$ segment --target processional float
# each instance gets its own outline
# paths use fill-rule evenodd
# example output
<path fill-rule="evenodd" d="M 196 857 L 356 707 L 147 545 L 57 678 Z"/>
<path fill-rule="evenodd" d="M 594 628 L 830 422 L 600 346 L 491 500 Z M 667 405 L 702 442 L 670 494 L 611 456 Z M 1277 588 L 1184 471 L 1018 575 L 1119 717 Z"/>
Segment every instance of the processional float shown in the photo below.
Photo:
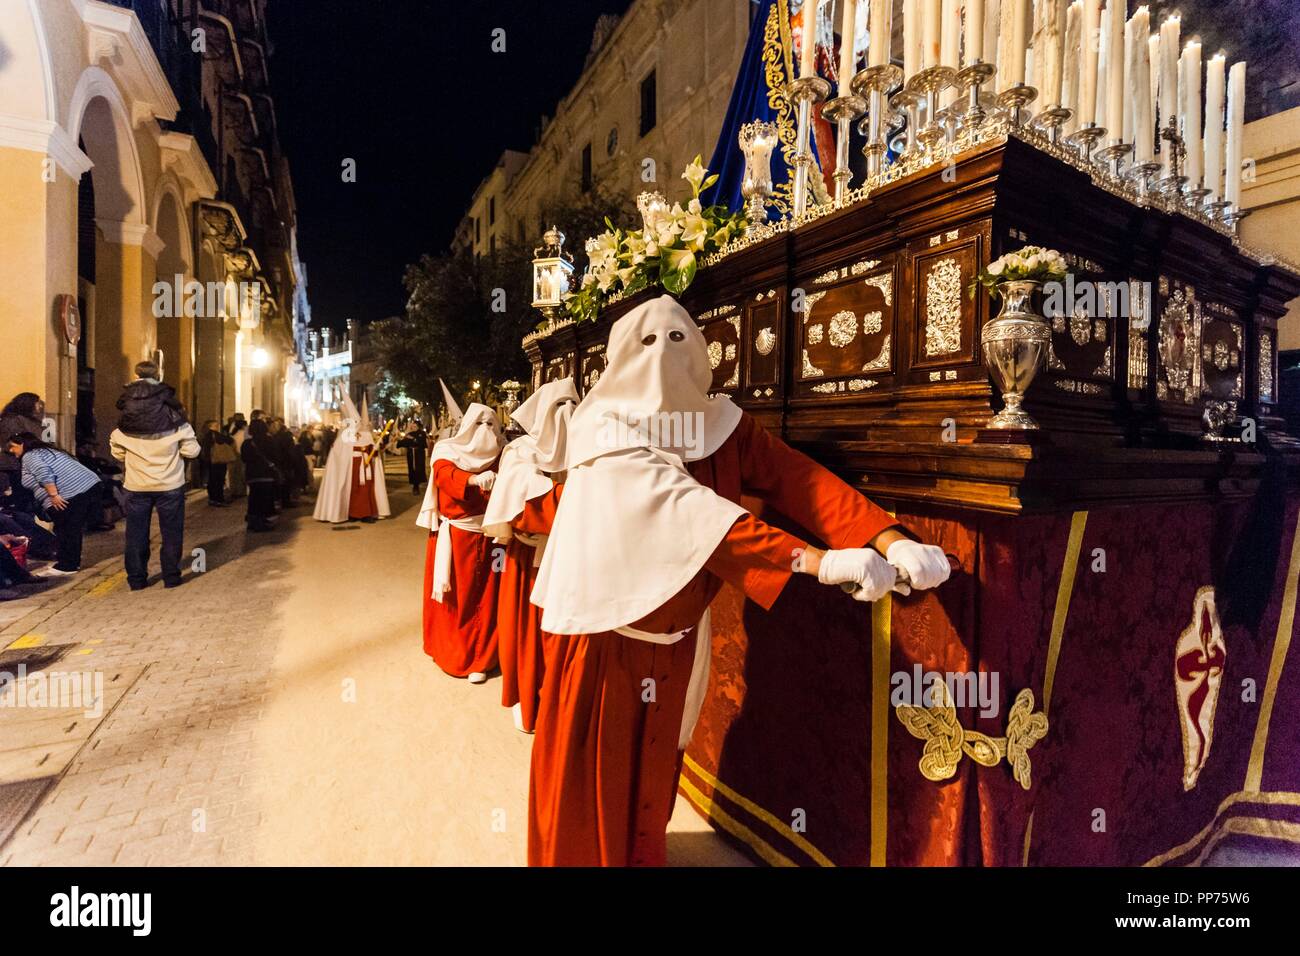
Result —
<path fill-rule="evenodd" d="M 1129 13 L 1124 0 L 903 0 L 868 0 L 840 3 L 763 3 L 743 68 L 766 70 L 768 115 L 742 123 L 739 82 L 727 128 L 745 159 L 731 186 L 745 202 L 749 229 L 709 256 L 681 298 L 708 340 L 714 390 L 896 512 L 902 522 L 958 558 L 963 570 L 940 589 L 871 606 L 831 601 L 793 579 L 771 614 L 753 610 L 729 587 L 714 605 L 714 681 L 683 771 L 682 790 L 717 827 L 767 862 L 866 864 L 1198 863 L 1232 840 L 1294 851 L 1300 829 L 1300 641 L 1292 642 L 1300 555 L 1296 534 L 1300 450 L 1278 413 L 1277 322 L 1300 291 L 1300 269 L 1241 241 L 1245 65 L 1182 40 L 1176 16 L 1153 29 L 1146 6 Z M 609 325 L 654 290 L 610 297 L 595 323 L 559 318 L 524 340 L 534 385 L 572 375 L 584 390 L 600 377 Z M 1004 697 L 994 717 L 957 700 L 920 712 L 891 700 L 891 678 L 919 667 L 941 674 L 998 673 Z M 835 125 L 834 153 L 814 147 L 817 122 Z M 807 830 L 790 826 L 793 807 L 807 811 Z M 849 146 L 856 131 L 862 144 L 856 172 Z"/>

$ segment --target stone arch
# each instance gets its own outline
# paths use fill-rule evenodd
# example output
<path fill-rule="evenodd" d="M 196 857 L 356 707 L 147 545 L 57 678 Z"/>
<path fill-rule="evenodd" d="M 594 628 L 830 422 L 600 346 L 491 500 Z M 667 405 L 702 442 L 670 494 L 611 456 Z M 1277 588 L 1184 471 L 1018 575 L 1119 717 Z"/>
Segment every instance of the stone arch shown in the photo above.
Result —
<path fill-rule="evenodd" d="M 96 193 L 97 219 L 145 225 L 145 190 L 143 173 L 128 108 L 114 81 L 101 67 L 90 66 L 81 74 L 71 100 L 68 129 L 74 142 L 80 141 L 93 164 L 92 173 Z"/>
<path fill-rule="evenodd" d="M 165 379 L 176 388 L 178 394 L 188 407 L 193 408 L 194 324 L 207 320 L 202 316 L 188 316 L 185 311 L 186 294 L 185 283 L 194 276 L 193 251 L 183 197 L 174 178 L 166 176 L 156 191 L 151 222 L 160 244 L 156 262 L 155 279 L 172 290 L 164 300 L 171 308 L 155 311 L 158 348 L 163 356 Z"/>

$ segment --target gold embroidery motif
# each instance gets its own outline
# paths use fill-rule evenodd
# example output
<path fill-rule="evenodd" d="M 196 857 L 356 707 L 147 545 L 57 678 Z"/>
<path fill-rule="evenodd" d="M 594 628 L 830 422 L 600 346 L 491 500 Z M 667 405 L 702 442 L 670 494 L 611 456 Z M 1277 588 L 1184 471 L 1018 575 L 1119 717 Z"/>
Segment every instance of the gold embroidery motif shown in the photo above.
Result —
<path fill-rule="evenodd" d="M 775 183 L 770 202 L 782 216 L 788 216 L 792 208 L 793 185 L 791 171 L 796 167 L 797 139 L 793 110 L 788 94 L 789 80 L 793 75 L 792 39 L 790 35 L 787 3 L 782 0 L 771 7 L 764 31 L 762 58 L 768 105 L 772 109 L 778 132 L 781 152 L 787 172 L 785 181 Z"/>
<path fill-rule="evenodd" d="M 1031 786 L 1031 763 L 1028 750 L 1046 735 L 1048 724 L 1045 714 L 1033 712 L 1034 698 L 1032 691 L 1026 687 L 1016 697 L 1008 717 L 1006 737 L 993 737 L 963 728 L 958 719 L 947 686 L 941 684 L 944 703 L 936 707 L 898 705 L 895 710 L 899 720 L 913 736 L 926 742 L 918 767 L 925 778 L 936 782 L 954 777 L 963 753 L 981 765 L 993 767 L 1005 756 L 1014 778 L 1027 791 Z"/>

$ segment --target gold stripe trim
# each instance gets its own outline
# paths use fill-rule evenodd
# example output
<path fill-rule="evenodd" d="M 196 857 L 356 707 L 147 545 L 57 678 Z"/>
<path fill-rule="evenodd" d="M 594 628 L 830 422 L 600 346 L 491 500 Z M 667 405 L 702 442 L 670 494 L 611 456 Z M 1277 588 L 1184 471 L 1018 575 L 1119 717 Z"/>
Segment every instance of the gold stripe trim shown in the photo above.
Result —
<path fill-rule="evenodd" d="M 1276 839 L 1295 844 L 1300 844 L 1300 824 L 1263 818 L 1247 817 L 1232 817 L 1225 821 L 1220 829 L 1188 866 L 1200 866 L 1223 840 L 1234 835 L 1242 835 Z"/>
<path fill-rule="evenodd" d="M 732 817 L 719 807 L 716 802 L 704 795 L 685 775 L 680 775 L 679 784 L 687 798 L 700 813 L 749 846 L 770 865 L 782 867 L 795 867 L 794 862 L 769 845 L 748 828 Z"/>
<path fill-rule="evenodd" d="M 1260 792 L 1240 791 L 1226 797 L 1220 804 L 1210 822 L 1192 838 L 1177 846 L 1152 858 L 1143 865 L 1149 867 L 1160 866 L 1173 859 L 1185 855 L 1213 834 L 1220 825 L 1220 819 L 1226 810 L 1239 803 L 1251 803 L 1265 805 L 1277 805 L 1300 806 L 1300 794 L 1285 791 L 1275 792 Z"/>
<path fill-rule="evenodd" d="M 870 782 L 871 794 L 870 867 L 883 867 L 887 865 L 888 793 L 888 741 L 890 688 L 892 596 L 887 594 L 872 604 L 871 758 Z"/>
<path fill-rule="evenodd" d="M 1049 710 L 1057 665 L 1075 582 L 1079 557 L 1089 511 L 1081 510 L 1073 513 L 1057 593 L 1044 676 L 1042 712 L 1046 717 Z M 1025 833 L 1022 855 L 1022 866 L 1027 866 L 1032 836 L 1034 814 L 1032 809 Z"/>
<path fill-rule="evenodd" d="M 823 867 L 831 867 L 835 866 L 832 860 L 814 846 L 802 835 L 796 832 L 785 822 L 719 780 L 696 762 L 689 754 L 684 754 L 684 764 L 718 793 L 766 824 L 779 834 L 782 838 L 787 839 Z"/>
<path fill-rule="evenodd" d="M 1257 793 L 1261 788 L 1264 761 L 1272 712 L 1281 675 L 1292 638 L 1296 611 L 1298 578 L 1300 574 L 1300 513 L 1293 534 L 1292 545 L 1279 620 L 1271 657 L 1267 681 L 1258 718 L 1243 790 Z"/>

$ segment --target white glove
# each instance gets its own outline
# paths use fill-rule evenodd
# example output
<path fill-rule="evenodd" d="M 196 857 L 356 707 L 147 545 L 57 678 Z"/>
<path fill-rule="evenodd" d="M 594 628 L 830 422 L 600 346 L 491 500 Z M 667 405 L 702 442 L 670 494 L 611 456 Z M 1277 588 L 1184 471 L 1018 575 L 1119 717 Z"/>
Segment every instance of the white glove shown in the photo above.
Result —
<path fill-rule="evenodd" d="M 490 470 L 475 474 L 469 479 L 469 484 L 477 487 L 486 492 L 490 492 L 494 484 L 496 475 L 494 471 Z"/>
<path fill-rule="evenodd" d="M 853 592 L 854 599 L 865 602 L 874 601 L 889 593 L 895 581 L 896 569 L 873 548 L 829 550 L 822 556 L 817 578 L 823 584 L 853 584 L 859 586 Z"/>
<path fill-rule="evenodd" d="M 921 590 L 932 588 L 946 581 L 950 577 L 951 569 L 946 553 L 939 546 L 922 544 L 908 539 L 899 539 L 890 544 L 886 550 L 886 556 L 890 564 L 906 572 L 911 588 Z"/>

